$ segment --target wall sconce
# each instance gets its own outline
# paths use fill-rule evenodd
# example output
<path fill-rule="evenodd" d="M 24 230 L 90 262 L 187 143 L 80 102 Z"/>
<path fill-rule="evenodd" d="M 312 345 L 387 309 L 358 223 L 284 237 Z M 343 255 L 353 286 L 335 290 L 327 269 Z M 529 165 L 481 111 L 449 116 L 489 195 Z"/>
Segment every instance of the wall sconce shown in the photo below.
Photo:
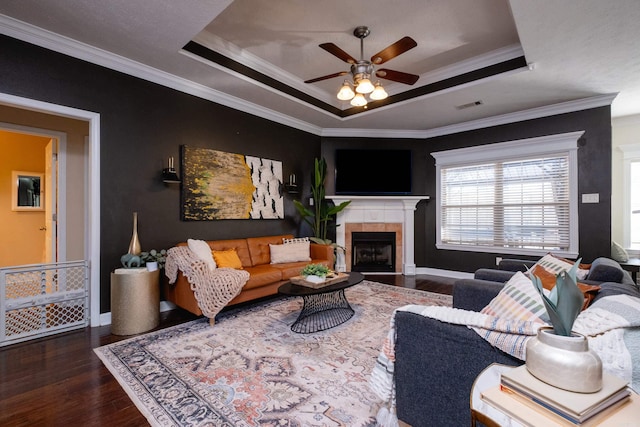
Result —
<path fill-rule="evenodd" d="M 296 175 L 292 173 L 292 174 L 289 175 L 289 179 L 287 183 L 283 184 L 287 192 L 291 194 L 295 194 L 298 193 L 298 187 L 296 181 Z"/>
<path fill-rule="evenodd" d="M 162 176 L 163 182 L 167 184 L 180 183 L 181 181 L 176 172 L 174 165 L 174 158 L 169 156 L 168 163 L 168 168 L 164 168 L 162 171 Z"/>

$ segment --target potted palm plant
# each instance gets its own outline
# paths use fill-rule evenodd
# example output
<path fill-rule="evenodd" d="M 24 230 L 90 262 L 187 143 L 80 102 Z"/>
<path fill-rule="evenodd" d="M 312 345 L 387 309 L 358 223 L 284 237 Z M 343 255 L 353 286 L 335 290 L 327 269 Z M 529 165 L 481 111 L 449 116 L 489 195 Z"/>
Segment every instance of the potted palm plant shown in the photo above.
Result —
<path fill-rule="evenodd" d="M 325 184 L 327 168 L 326 162 L 324 158 L 319 159 L 315 158 L 314 173 L 312 177 L 311 189 L 313 201 L 314 201 L 312 208 L 305 207 L 298 199 L 293 201 L 296 208 L 302 217 L 304 221 L 310 225 L 314 234 L 314 236 L 309 239 L 319 244 L 331 245 L 335 248 L 339 248 L 336 244 L 331 242 L 328 238 L 328 231 L 331 226 L 337 227 L 338 225 L 332 225 L 332 221 L 339 212 L 346 208 L 350 201 L 345 201 L 337 205 L 325 198 Z"/>

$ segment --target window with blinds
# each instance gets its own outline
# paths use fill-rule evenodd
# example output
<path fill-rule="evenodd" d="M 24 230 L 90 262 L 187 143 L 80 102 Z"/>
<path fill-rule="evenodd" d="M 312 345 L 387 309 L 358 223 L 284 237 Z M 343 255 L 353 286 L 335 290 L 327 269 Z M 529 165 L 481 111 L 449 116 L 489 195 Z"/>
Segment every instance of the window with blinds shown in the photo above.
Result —
<path fill-rule="evenodd" d="M 568 156 L 553 157 L 489 163 L 441 169 L 441 205 L 442 243 L 465 245 L 481 245 L 514 248 L 543 249 L 549 251 L 566 251 L 569 247 L 569 179 Z"/>
<path fill-rule="evenodd" d="M 630 173 L 629 184 L 630 190 L 628 196 L 629 200 L 630 210 L 628 225 L 630 231 L 629 235 L 630 241 L 628 248 L 634 250 L 640 250 L 640 160 L 630 162 Z"/>
<path fill-rule="evenodd" d="M 437 244 L 438 248 L 506 253 L 568 253 L 577 252 L 577 176 L 575 163 L 576 137 L 569 149 L 559 151 L 556 144 L 541 144 L 537 147 L 526 146 L 522 140 L 446 152 L 432 153 L 437 160 L 439 204 L 437 209 L 438 221 L 438 233 Z"/>

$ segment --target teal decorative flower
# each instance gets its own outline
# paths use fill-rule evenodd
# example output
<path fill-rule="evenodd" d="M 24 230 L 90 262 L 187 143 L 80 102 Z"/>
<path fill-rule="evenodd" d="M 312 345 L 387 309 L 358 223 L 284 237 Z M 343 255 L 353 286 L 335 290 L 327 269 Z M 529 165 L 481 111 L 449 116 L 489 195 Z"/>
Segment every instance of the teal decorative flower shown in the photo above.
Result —
<path fill-rule="evenodd" d="M 568 272 L 562 272 L 556 276 L 556 285 L 551 291 L 548 297 L 543 293 L 544 289 L 540 279 L 531 272 L 529 275 L 538 292 L 541 296 L 551 322 L 555 334 L 563 336 L 571 336 L 571 332 L 574 322 L 581 311 L 584 300 L 584 296 L 577 286 L 576 273 L 581 260 L 579 259 Z"/>

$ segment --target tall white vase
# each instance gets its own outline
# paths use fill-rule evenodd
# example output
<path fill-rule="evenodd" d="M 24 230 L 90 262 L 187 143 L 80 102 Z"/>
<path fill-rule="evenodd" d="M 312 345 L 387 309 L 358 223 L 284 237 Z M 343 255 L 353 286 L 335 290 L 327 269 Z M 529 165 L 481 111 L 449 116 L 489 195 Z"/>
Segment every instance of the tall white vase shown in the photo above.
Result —
<path fill-rule="evenodd" d="M 531 374 L 542 381 L 558 388 L 575 392 L 586 393 L 598 392 L 602 387 L 602 362 L 598 355 L 589 348 L 587 337 L 573 332 L 571 336 L 556 335 L 551 327 L 544 327 L 539 329 L 537 336 L 528 340 L 526 348 L 526 367 Z"/>

